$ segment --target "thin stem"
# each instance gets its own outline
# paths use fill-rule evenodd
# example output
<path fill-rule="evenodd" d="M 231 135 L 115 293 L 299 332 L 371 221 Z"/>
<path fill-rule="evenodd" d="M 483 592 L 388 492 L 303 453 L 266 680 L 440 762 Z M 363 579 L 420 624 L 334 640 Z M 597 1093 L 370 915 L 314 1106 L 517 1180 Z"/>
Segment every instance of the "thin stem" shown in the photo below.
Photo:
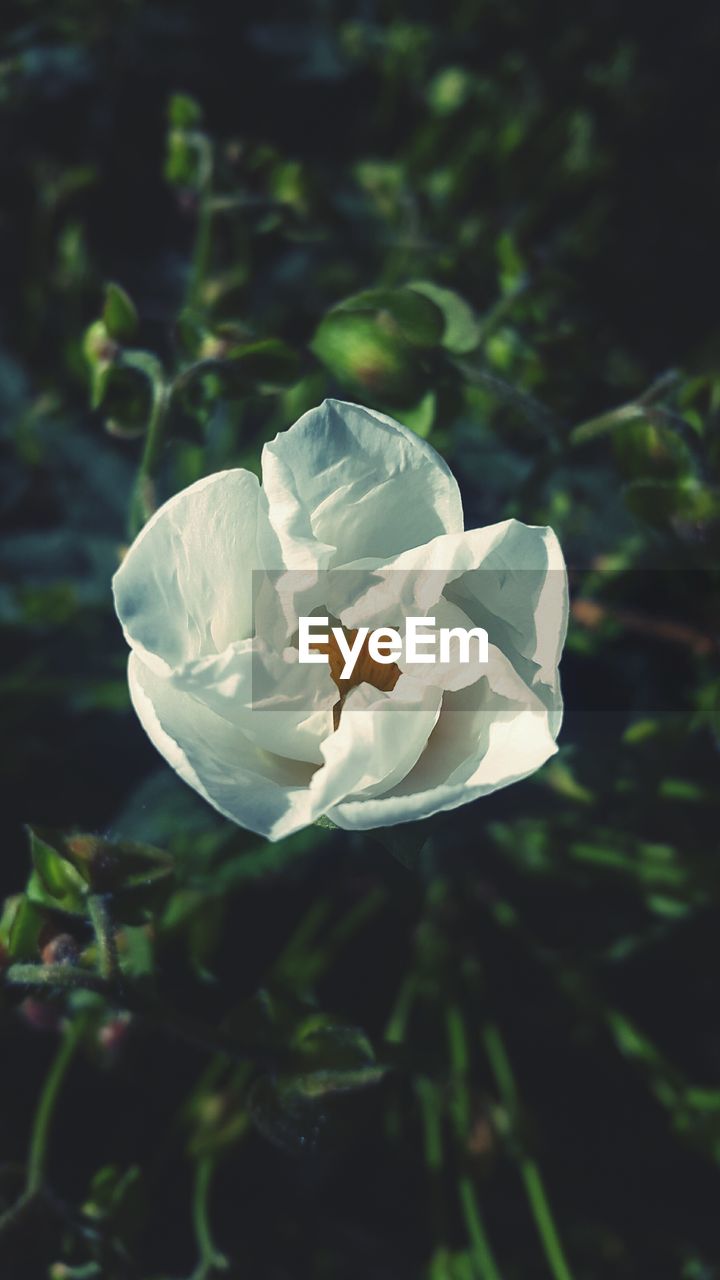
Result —
<path fill-rule="evenodd" d="M 482 1280 L 501 1280 L 501 1275 L 496 1263 L 490 1246 L 482 1217 L 477 1202 L 473 1183 L 469 1176 L 465 1175 L 459 1178 L 458 1189 L 461 1207 L 471 1247 L 472 1257 Z"/>
<path fill-rule="evenodd" d="M 117 978 L 119 970 L 115 933 L 107 902 L 106 895 L 92 894 L 87 899 L 88 911 L 95 935 L 98 949 L 99 971 L 101 977 L 106 980 L 113 981 Z"/>
<path fill-rule="evenodd" d="M 212 196 L 213 156 L 212 144 L 205 134 L 199 132 L 188 135 L 189 140 L 194 143 L 198 153 L 199 165 L 198 185 L 199 189 L 198 217 L 191 269 L 186 301 L 190 307 L 200 305 L 203 281 L 207 273 L 212 243 L 211 236 L 214 205 Z"/>
<path fill-rule="evenodd" d="M 196 1164 L 193 1200 L 193 1223 L 199 1254 L 199 1261 L 192 1280 L 208 1280 L 216 1270 L 226 1270 L 229 1264 L 227 1258 L 217 1250 L 213 1241 L 209 1218 L 209 1203 L 212 1181 L 217 1163 L 214 1157 L 208 1156 L 200 1159 Z"/>
<path fill-rule="evenodd" d="M 572 446 L 578 446 L 611 432 L 621 425 L 645 420 L 647 416 L 646 412 L 635 402 L 630 402 L 603 413 L 580 424 L 571 431 L 567 441 Z"/>
<path fill-rule="evenodd" d="M 467 1080 L 469 1061 L 467 1036 L 463 1016 L 458 1004 L 449 1005 L 446 1022 L 451 1066 L 453 1077 L 453 1109 L 456 1133 L 459 1143 L 463 1145 L 467 1142 L 471 1121 L 471 1103 Z"/>
<path fill-rule="evenodd" d="M 104 994 L 110 994 L 110 989 L 107 981 L 96 974 L 84 968 L 67 964 L 50 965 L 30 964 L 14 964 L 8 968 L 4 976 L 4 981 L 11 985 L 40 990 L 57 989 L 74 990 L 81 989 L 94 991 Z"/>
<path fill-rule="evenodd" d="M 447 1010 L 446 1025 L 451 1067 L 453 1075 L 453 1099 L 452 1110 L 456 1138 L 460 1152 L 461 1168 L 467 1165 L 467 1145 L 472 1117 L 472 1105 L 468 1081 L 470 1062 L 468 1039 L 464 1016 L 458 1003 L 452 1003 Z M 480 1211 L 472 1178 L 469 1172 L 465 1171 L 458 1178 L 458 1192 L 474 1264 L 483 1280 L 500 1280 L 500 1274 Z"/>
<path fill-rule="evenodd" d="M 550 1269 L 556 1280 L 572 1280 L 572 1275 L 566 1261 L 559 1236 L 552 1215 L 539 1168 L 536 1162 L 528 1157 L 521 1159 L 520 1168 L 532 1213 L 539 1233 Z"/>
<path fill-rule="evenodd" d="M 58 1051 L 45 1079 L 33 1122 L 28 1159 L 26 1186 L 26 1196 L 36 1195 L 44 1183 L 49 1136 L 58 1096 L 81 1036 L 83 1028 L 83 1021 L 77 1020 L 66 1025 Z"/>
<path fill-rule="evenodd" d="M 435 1239 L 437 1247 L 442 1249 L 446 1248 L 448 1240 L 447 1217 L 443 1179 L 443 1127 L 442 1102 L 437 1085 L 429 1077 L 421 1076 L 415 1080 L 415 1089 L 419 1103 L 422 1123 L 424 1155 L 428 1178 L 430 1194 L 430 1206 Z"/>
<path fill-rule="evenodd" d="M 403 1043 L 406 1035 L 408 1023 L 417 994 L 417 983 L 414 973 L 410 973 L 403 981 L 385 1029 L 384 1040 L 388 1043 L 399 1045 Z"/>
<path fill-rule="evenodd" d="M 433 1082 L 425 1077 L 419 1077 L 416 1083 L 416 1090 L 420 1104 L 423 1128 L 425 1162 L 429 1171 L 434 1174 L 438 1173 L 443 1167 L 442 1110 L 437 1088 Z"/>
<path fill-rule="evenodd" d="M 522 1152 L 518 1161 L 529 1204 L 550 1270 L 555 1280 L 572 1280 L 572 1275 L 563 1251 L 559 1235 L 552 1214 L 539 1167 L 534 1159 Z M 483 1039 L 486 1053 L 505 1107 L 512 1118 L 516 1118 L 518 1109 L 518 1095 L 513 1071 L 499 1029 L 494 1025 L 489 1025 L 484 1028 Z"/>
<path fill-rule="evenodd" d="M 153 513 L 156 507 L 153 477 L 164 446 L 171 390 L 161 373 L 159 376 L 151 376 L 152 394 L 151 409 L 146 432 L 143 451 L 137 473 L 131 503 L 129 522 L 129 535 L 134 538 Z"/>

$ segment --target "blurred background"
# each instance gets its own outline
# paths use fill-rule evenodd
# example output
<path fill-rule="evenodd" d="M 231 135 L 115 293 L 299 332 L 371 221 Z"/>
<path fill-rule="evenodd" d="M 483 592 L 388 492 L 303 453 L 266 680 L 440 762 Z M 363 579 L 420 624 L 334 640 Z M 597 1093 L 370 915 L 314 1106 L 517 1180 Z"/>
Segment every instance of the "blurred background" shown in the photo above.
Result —
<path fill-rule="evenodd" d="M 2 799 L 0 1254 L 8 1277 L 207 1280 L 221 1274 L 267 1280 L 711 1279 L 720 1275 L 720 1073 L 718 824 L 720 460 L 720 326 L 717 313 L 720 18 L 715 7 L 481 0 L 247 1 L 233 13 L 184 0 L 6 0 L 0 71 L 0 592 Z M 272 846 L 226 823 L 173 776 L 146 739 L 128 703 L 125 644 L 112 610 L 109 577 L 152 502 L 223 466 L 258 467 L 261 444 L 328 394 L 368 404 L 403 420 L 444 454 L 461 484 L 468 528 L 512 516 L 556 528 L 570 567 L 574 610 L 563 669 L 567 710 L 559 755 L 533 779 L 430 823 L 359 836 L 317 827 Z M 170 410 L 146 447 L 157 390 L 168 393 Z"/>

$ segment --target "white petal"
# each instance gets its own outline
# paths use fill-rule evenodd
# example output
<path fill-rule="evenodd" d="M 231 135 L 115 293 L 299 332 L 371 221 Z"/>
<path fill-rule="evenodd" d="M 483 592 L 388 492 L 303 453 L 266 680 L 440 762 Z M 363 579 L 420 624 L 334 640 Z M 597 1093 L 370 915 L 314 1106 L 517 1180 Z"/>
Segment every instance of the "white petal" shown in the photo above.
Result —
<path fill-rule="evenodd" d="M 409 615 L 431 616 L 441 597 L 460 608 L 471 620 L 471 625 L 486 628 L 490 641 L 507 655 L 524 681 L 533 688 L 549 710 L 554 736 L 559 731 L 562 715 L 558 667 L 567 628 L 568 612 L 567 574 L 557 538 L 550 528 L 524 525 L 513 519 L 485 528 L 437 537 L 425 546 L 412 548 L 373 571 L 367 591 L 357 596 L 342 618 L 347 627 L 397 625 Z"/>
<path fill-rule="evenodd" d="M 411 821 L 454 808 L 517 781 L 535 772 L 556 750 L 547 711 L 540 700 L 530 691 L 503 655 L 492 647 L 488 674 L 469 688 L 445 693 L 437 724 L 421 757 L 404 779 L 380 797 L 347 801 L 328 811 L 328 816 L 344 829 L 365 829 Z"/>
<path fill-rule="evenodd" d="M 460 606 L 473 620 L 473 624 L 486 627 L 492 642 L 502 650 L 522 677 L 535 691 L 549 711 L 553 736 L 557 736 L 563 716 L 558 668 L 567 630 L 569 606 L 567 575 L 563 556 L 556 536 L 551 528 L 528 526 L 512 519 L 506 523 L 504 533 L 482 561 L 477 570 L 457 577 L 447 589 L 447 598 Z"/>
<path fill-rule="evenodd" d="M 264 447 L 262 460 L 263 484 L 269 502 L 270 518 L 283 547 L 284 563 L 292 568 L 337 566 L 366 557 L 389 557 L 444 533 L 460 531 L 463 526 L 461 501 L 456 481 L 439 455 L 413 432 L 384 415 L 360 406 L 328 399 L 319 408 L 311 410 Z"/>
<path fill-rule="evenodd" d="M 157 511 L 134 542 L 113 580 L 116 609 L 128 642 L 155 671 L 166 674 L 189 660 L 224 649 L 228 643 L 249 635 L 252 621 L 252 570 L 262 567 L 273 554 L 274 540 L 265 510 L 265 501 L 254 474 L 240 469 L 212 474 L 177 494 Z"/>
<path fill-rule="evenodd" d="M 398 666 L 416 680 L 449 691 L 463 689 L 481 679 L 486 673 L 486 664 L 479 661 L 478 639 L 471 638 L 469 645 L 469 661 L 461 661 L 461 652 L 457 637 L 452 638 L 450 646 L 450 660 L 444 663 L 440 659 L 440 630 L 444 628 L 461 628 L 470 632 L 475 624 L 461 609 L 442 598 L 432 605 L 432 616 L 435 620 L 435 628 L 423 628 L 423 634 L 433 638 L 434 644 L 428 646 L 428 654 L 434 654 L 434 661 L 408 662 L 405 653 L 398 659 Z M 401 631 L 404 640 L 406 629 L 402 627 Z"/>
<path fill-rule="evenodd" d="M 314 821 L 320 811 L 314 807 L 309 787 L 313 766 L 283 759 L 257 748 L 236 728 L 143 664 L 137 654 L 131 653 L 128 676 L 133 705 L 144 728 L 154 745 L 182 778 L 225 816 L 236 823 L 273 840 L 284 837 Z"/>
<path fill-rule="evenodd" d="M 366 684 L 355 687 L 345 701 L 337 731 L 329 736 L 321 747 L 326 764 L 314 776 L 310 785 L 319 811 L 325 813 L 336 803 L 348 796 L 382 793 L 406 776 L 417 762 L 437 721 L 442 697 L 441 691 L 402 676 L 392 691 L 384 692 Z"/>
<path fill-rule="evenodd" d="M 288 758 L 322 764 L 321 743 L 332 730 L 333 707 L 338 697 L 338 689 L 331 679 L 329 665 L 299 665 L 297 650 L 274 651 L 258 639 L 250 639 L 230 646 L 219 655 L 212 655 L 185 666 L 170 677 L 177 690 L 188 694 L 245 735 L 247 739 L 263 749 Z"/>

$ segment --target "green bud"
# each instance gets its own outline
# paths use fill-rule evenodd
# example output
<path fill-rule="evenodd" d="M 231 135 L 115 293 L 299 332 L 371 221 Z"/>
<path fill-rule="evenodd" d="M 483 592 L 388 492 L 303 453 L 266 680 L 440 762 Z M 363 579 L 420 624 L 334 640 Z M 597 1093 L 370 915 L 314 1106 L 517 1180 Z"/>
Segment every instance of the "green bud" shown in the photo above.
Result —
<path fill-rule="evenodd" d="M 173 864 L 169 854 L 152 846 L 126 841 L 111 842 L 93 834 L 66 835 L 60 832 L 37 828 L 29 830 L 32 860 L 35 870 L 28 892 L 32 902 L 71 914 L 86 915 L 85 900 L 88 894 L 113 894 L 113 915 L 124 924 L 142 920 L 146 911 L 162 904 L 171 887 Z"/>
<path fill-rule="evenodd" d="M 197 127 L 202 121 L 203 112 L 198 102 L 191 96 L 178 92 L 170 97 L 167 111 L 169 123 L 176 128 L 185 129 Z"/>
<path fill-rule="evenodd" d="M 344 301 L 327 314 L 321 322 L 310 345 L 313 352 L 340 382 L 381 402 L 409 405 L 416 403 L 429 387 L 429 372 L 424 353 L 440 346 L 445 325 L 442 314 L 432 301 L 410 288 L 393 290 L 374 290 L 364 292 Z"/>
<path fill-rule="evenodd" d="M 134 304 L 124 289 L 117 284 L 111 282 L 106 285 L 106 293 L 102 317 L 109 337 L 120 342 L 126 342 L 133 338 L 137 329 L 138 321 L 137 311 Z"/>
<path fill-rule="evenodd" d="M 181 186 L 192 186 L 196 183 L 198 171 L 198 163 L 197 152 L 183 129 L 174 128 L 169 131 L 167 142 L 167 151 L 164 169 L 164 175 L 169 184 Z"/>
<path fill-rule="evenodd" d="M 308 186 L 306 176 L 300 163 L 296 161 L 287 161 L 277 164 L 273 169 L 270 180 L 270 192 L 279 203 L 293 207 L 302 212 L 307 207 L 308 193 Z"/>
<path fill-rule="evenodd" d="M 108 385 L 110 372 L 120 352 L 119 345 L 110 334 L 104 319 L 94 322 L 85 332 L 82 346 L 84 356 L 90 367 L 91 395 L 91 407 L 96 410 L 102 404 Z"/>
<path fill-rule="evenodd" d="M 83 340 L 83 352 L 87 361 L 92 365 L 97 364 L 110 364 L 116 359 L 119 352 L 118 344 L 109 333 L 105 319 L 95 321 L 86 331 Z"/>
<path fill-rule="evenodd" d="M 443 116 L 451 114 L 460 108 L 466 101 L 472 90 L 472 78 L 468 72 L 462 68 L 454 67 L 447 67 L 438 72 L 431 82 L 428 91 L 428 100 L 431 107 L 437 115 Z"/>

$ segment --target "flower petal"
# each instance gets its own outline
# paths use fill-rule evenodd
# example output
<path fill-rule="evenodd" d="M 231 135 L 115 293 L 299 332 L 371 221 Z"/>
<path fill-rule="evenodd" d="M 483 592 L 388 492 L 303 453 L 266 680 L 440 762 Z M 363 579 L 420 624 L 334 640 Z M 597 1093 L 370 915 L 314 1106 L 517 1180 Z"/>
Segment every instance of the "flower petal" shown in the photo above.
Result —
<path fill-rule="evenodd" d="M 151 741 L 180 776 L 222 814 L 234 822 L 273 840 L 284 837 L 314 821 L 320 811 L 315 808 L 309 787 L 313 766 L 277 757 L 257 748 L 235 727 L 144 664 L 136 653 L 131 653 L 128 671 L 130 693 L 137 714 Z"/>
<path fill-rule="evenodd" d="M 250 634 L 252 615 L 252 570 L 261 567 L 273 553 L 274 540 L 267 517 L 265 500 L 255 476 L 243 469 L 218 472 L 191 485 L 164 504 L 153 516 L 132 545 L 113 580 L 114 602 L 128 642 L 152 669 L 164 674 L 199 656 L 220 651 L 230 642 Z"/>
<path fill-rule="evenodd" d="M 339 692 L 331 679 L 329 665 L 299 665 L 296 650 L 275 651 L 258 638 L 246 640 L 230 646 L 219 655 L 212 655 L 185 666 L 170 677 L 177 690 L 188 694 L 245 735 L 247 739 L 260 748 L 288 758 L 322 764 L 321 743 L 332 730 L 333 707 Z"/>
<path fill-rule="evenodd" d="M 366 557 L 390 557 L 444 533 L 457 532 L 464 526 L 458 484 L 439 455 L 413 432 L 384 415 L 350 403 L 328 399 L 264 447 L 262 460 L 263 484 L 269 503 L 270 518 L 282 545 L 285 564 L 290 568 L 339 566 Z"/>
<path fill-rule="evenodd" d="M 567 575 L 561 549 L 552 528 L 525 525 L 513 519 L 485 528 L 437 537 L 425 546 L 414 547 L 373 570 L 366 593 L 358 595 L 342 618 L 348 627 L 388 625 L 389 616 L 396 627 L 407 616 L 432 616 L 441 597 L 462 610 L 471 620 L 471 625 L 486 628 L 490 642 L 503 650 L 525 682 L 534 689 L 551 714 L 551 724 L 554 735 L 559 731 L 562 715 L 558 665 L 567 630 L 568 612 Z"/>
<path fill-rule="evenodd" d="M 310 785 L 320 812 L 326 813 L 334 804 L 348 796 L 381 794 L 408 774 L 419 758 L 437 721 L 442 697 L 441 691 L 405 676 L 400 678 L 392 691 L 384 692 L 366 684 L 355 687 L 346 699 L 338 728 L 321 746 L 326 765 L 314 775 Z"/>
<path fill-rule="evenodd" d="M 446 592 L 447 598 L 464 610 L 473 619 L 473 624 L 485 627 L 492 642 L 501 649 L 527 684 L 531 686 L 550 713 L 550 724 L 553 736 L 557 736 L 563 718 L 558 667 L 567 631 L 569 607 L 567 573 L 557 537 L 551 528 L 525 525 L 515 520 L 506 521 L 504 532 L 475 571 L 467 572 L 454 580 Z"/>
<path fill-rule="evenodd" d="M 364 829 L 407 822 L 451 809 L 517 781 L 535 772 L 556 750 L 549 713 L 535 693 L 528 688 L 502 654 L 491 645 L 487 675 L 468 688 L 444 693 L 440 716 L 426 748 L 413 769 L 389 791 L 378 797 L 345 801 L 328 811 L 328 816 L 344 829 Z"/>

